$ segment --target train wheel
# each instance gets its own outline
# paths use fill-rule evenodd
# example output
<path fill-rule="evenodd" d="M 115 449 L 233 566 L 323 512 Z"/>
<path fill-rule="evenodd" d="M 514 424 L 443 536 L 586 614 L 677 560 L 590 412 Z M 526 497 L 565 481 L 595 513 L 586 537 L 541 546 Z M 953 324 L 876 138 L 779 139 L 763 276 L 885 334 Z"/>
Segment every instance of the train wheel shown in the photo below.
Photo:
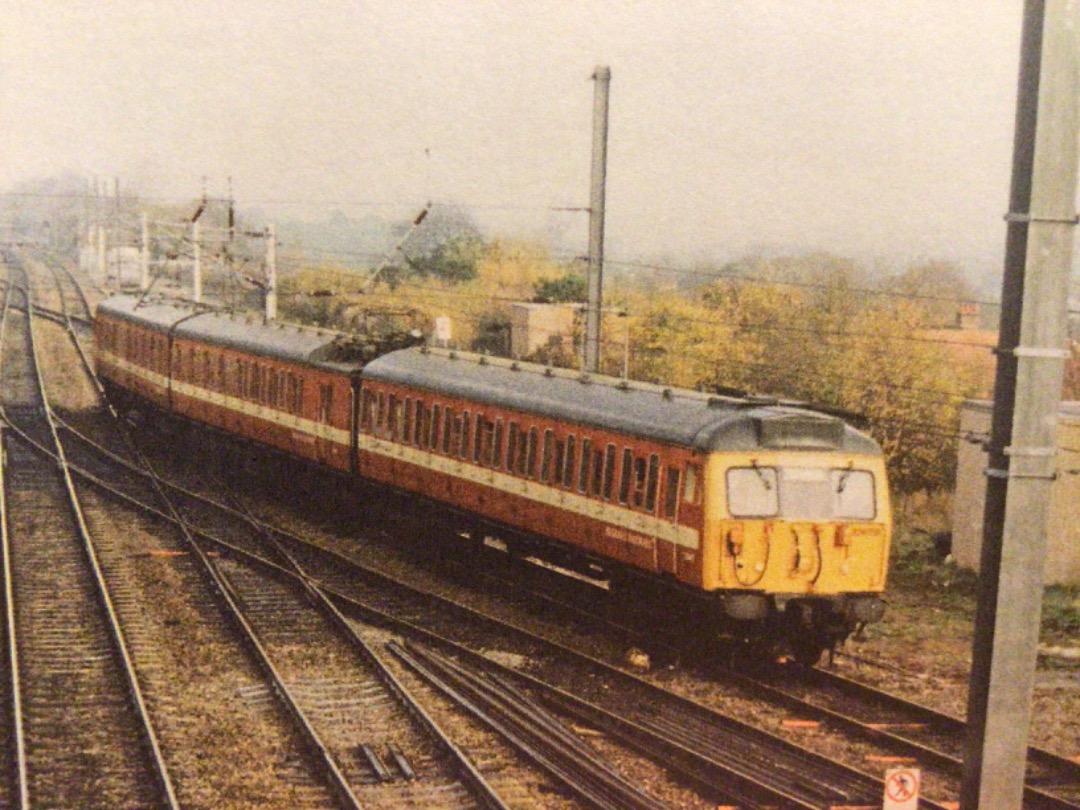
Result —
<path fill-rule="evenodd" d="M 797 663 L 808 668 L 816 666 L 820 661 L 823 654 L 831 645 L 827 644 L 816 633 L 808 633 L 803 637 L 790 639 L 791 651 Z"/>

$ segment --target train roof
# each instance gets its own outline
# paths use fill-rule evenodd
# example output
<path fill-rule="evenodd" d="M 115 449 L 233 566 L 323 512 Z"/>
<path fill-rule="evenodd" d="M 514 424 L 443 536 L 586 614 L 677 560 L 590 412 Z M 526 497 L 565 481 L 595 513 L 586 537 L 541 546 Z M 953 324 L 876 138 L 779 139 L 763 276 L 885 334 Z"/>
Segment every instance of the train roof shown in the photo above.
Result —
<path fill-rule="evenodd" d="M 393 352 L 379 357 L 364 368 L 363 378 L 418 388 L 489 405 L 536 414 L 706 452 L 715 450 L 828 449 L 857 454 L 881 455 L 881 450 L 872 439 L 848 425 L 838 417 L 774 400 L 717 396 L 648 384 L 441 349 L 423 348 Z"/>
<path fill-rule="evenodd" d="M 123 295 L 110 298 L 98 304 L 98 312 L 131 321 L 161 332 L 284 361 L 318 367 L 340 373 L 354 373 L 364 365 L 361 359 L 346 359 L 349 353 L 343 347 L 343 335 L 295 325 L 266 324 L 259 320 L 251 321 L 240 316 L 195 309 L 178 303 L 154 301 L 141 303 L 137 297 Z"/>

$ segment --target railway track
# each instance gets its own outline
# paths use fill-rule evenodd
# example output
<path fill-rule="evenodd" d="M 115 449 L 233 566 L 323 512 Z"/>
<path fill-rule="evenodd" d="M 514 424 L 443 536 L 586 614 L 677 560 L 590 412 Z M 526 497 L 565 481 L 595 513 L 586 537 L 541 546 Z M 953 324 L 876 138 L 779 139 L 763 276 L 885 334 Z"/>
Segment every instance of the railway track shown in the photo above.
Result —
<path fill-rule="evenodd" d="M 353 633 L 346 643 L 340 636 L 344 621 L 336 615 L 337 629 L 325 617 L 335 611 L 326 600 L 322 615 L 312 609 L 313 591 L 298 580 L 277 581 L 247 562 L 205 552 L 207 523 L 236 541 L 261 542 L 259 525 L 237 519 L 227 526 L 198 500 L 172 488 L 167 492 L 143 460 L 128 461 L 119 456 L 117 436 L 113 435 L 113 448 L 73 440 L 77 435 L 60 422 L 70 454 L 76 459 L 81 479 L 108 487 L 113 495 L 174 526 L 183 535 L 186 552 L 199 557 L 232 612 L 232 618 L 267 678 L 264 683 L 241 690 L 243 701 L 255 705 L 279 702 L 303 733 L 318 767 L 330 784 L 334 799 L 313 802 L 312 807 L 330 806 L 367 807 L 435 806 L 454 808 L 501 808 L 505 806 L 463 752 L 451 743 L 403 685 Z"/>
<path fill-rule="evenodd" d="M 947 792 L 953 794 L 960 775 L 964 729 L 962 721 L 820 670 L 783 670 L 779 683 L 770 685 L 768 676 L 745 677 L 731 671 L 701 670 L 706 678 L 722 685 L 725 691 L 744 696 L 747 700 L 770 703 L 785 737 L 813 736 L 820 730 L 862 740 L 878 749 L 878 761 L 908 761 L 939 774 Z M 1032 749 L 1025 808 L 1075 808 L 1080 787 L 1080 766 L 1072 760 L 1038 749 Z M 610 626 L 599 621 L 596 610 L 584 616 L 580 611 L 567 611 L 571 620 L 585 627 Z M 539 594 L 544 609 L 564 611 L 563 603 L 552 605 L 550 591 Z M 471 581 L 483 577 L 481 567 L 474 564 L 469 571 Z M 519 581 L 508 595 L 520 600 L 522 593 Z M 625 625 L 616 625 L 615 635 L 627 632 Z M 494 580 L 501 583 L 508 572 L 505 568 Z"/>
<path fill-rule="evenodd" d="M 914 746 L 923 745 L 903 738 L 908 735 L 906 729 L 903 736 L 894 732 L 907 727 L 930 726 L 925 717 L 919 722 L 902 713 L 909 710 L 891 701 L 886 709 L 879 700 L 876 705 L 867 695 L 865 712 L 853 703 L 854 690 L 844 685 L 833 688 L 832 709 L 811 694 L 799 696 L 796 690 L 774 688 L 766 698 L 800 719 L 815 718 L 818 722 L 848 729 L 844 733 L 860 734 L 893 751 L 916 757 L 920 763 L 927 762 L 949 774 L 957 765 L 954 757 L 946 751 L 938 752 L 949 747 L 941 738 L 942 731 L 936 729 L 933 738 L 920 748 Z M 707 775 L 699 778 L 704 786 L 715 784 L 721 772 L 707 771 L 714 765 L 702 765 L 698 760 L 708 755 L 689 746 L 690 755 L 684 750 L 688 741 L 676 742 L 679 729 L 693 728 L 696 740 L 706 740 L 717 731 L 710 728 L 717 720 L 711 716 L 702 727 L 691 717 L 679 717 L 677 713 L 668 718 L 620 716 L 620 712 L 606 711 L 598 702 L 592 707 L 575 706 L 564 696 L 572 694 L 568 689 L 561 698 L 558 692 L 547 692 L 553 685 L 545 679 L 519 685 L 521 689 L 533 690 L 533 703 L 544 701 L 596 728 L 602 728 L 605 735 L 624 740 L 625 744 L 632 745 L 635 737 L 643 733 L 640 728 L 660 727 L 664 734 L 643 738 L 651 740 L 644 747 L 656 750 L 673 745 L 666 761 L 666 767 L 683 768 L 689 779 L 695 770 L 704 768 Z M 793 784 L 770 788 L 781 791 L 771 798 L 755 798 L 758 787 L 752 774 L 756 772 L 761 777 L 775 777 L 775 770 L 761 765 L 775 756 L 775 752 L 767 748 L 750 755 L 748 761 L 739 766 L 743 771 L 728 772 L 724 779 L 747 779 L 741 793 L 732 794 L 750 806 L 762 806 L 769 801 L 780 801 L 783 806 L 811 807 L 828 806 L 827 801 L 866 801 L 871 804 L 880 802 L 880 784 L 874 780 L 865 781 L 862 776 L 841 773 L 828 777 L 828 789 L 815 796 L 800 797 L 798 791 L 805 790 L 805 776 L 795 776 L 809 768 L 815 773 L 827 773 L 821 770 L 824 765 L 813 758 L 803 759 L 806 752 L 794 752 L 791 776 Z M 1074 781 L 1067 771 L 1035 771 L 1024 807 L 1075 807 L 1070 790 Z M 429 683 L 434 683 L 432 674 L 441 669 L 444 689 L 452 680 L 453 667 L 462 667 L 469 654 L 462 649 L 453 654 L 463 660 L 439 660 L 439 655 L 445 657 L 445 649 L 436 653 L 434 645 L 447 643 L 431 640 L 432 647 L 427 649 L 399 645 L 392 648 L 391 656 L 404 662 L 412 655 L 412 661 L 406 665 L 418 673 L 425 666 Z M 255 570 L 264 563 L 241 564 L 230 558 L 238 552 L 228 548 L 238 540 L 225 538 L 229 530 L 214 526 L 213 508 L 207 508 L 210 515 L 205 524 L 198 523 L 202 518 L 192 517 L 192 522 L 200 528 L 200 533 L 218 535 L 226 542 L 224 554 L 230 557 L 222 566 L 241 565 L 238 569 L 232 570 L 230 580 L 240 581 L 249 575 L 254 583 L 266 575 Z M 343 609 L 356 611 L 355 615 L 363 614 L 365 610 L 374 610 L 376 614 L 367 614 L 370 621 L 379 622 L 390 621 L 389 616 L 402 613 L 409 617 L 409 608 L 392 605 L 385 611 L 377 599 L 366 602 L 354 596 L 346 596 L 344 590 L 335 585 L 329 589 Z M 283 570 L 277 576 L 286 578 L 278 583 L 282 588 L 289 589 L 288 577 L 300 577 L 296 583 L 305 579 L 294 570 L 288 574 L 289 566 L 279 559 L 276 564 Z M 733 744 L 752 749 L 750 742 L 733 743 L 732 738 L 717 737 L 723 741 L 720 748 L 730 748 Z M 378 774 L 378 768 L 371 757 L 362 750 L 361 769 L 365 764 Z M 381 756 L 376 745 L 374 761 L 392 761 L 389 746 Z M 479 671 L 490 666 L 478 658 L 468 665 Z M 759 699 L 766 690 L 759 682 L 746 687 L 756 692 Z M 457 688 L 461 690 L 469 675 L 457 672 Z M 197 515 L 203 507 L 189 505 L 184 508 L 189 515 Z M 331 575 L 325 580 L 310 572 L 305 575 L 309 580 L 330 582 Z M 505 672 L 487 677 L 512 678 L 513 672 Z M 1043 789 L 1052 789 L 1064 796 L 1046 795 Z M 398 632 L 404 635 L 414 633 L 411 629 L 399 627 Z M 536 653 L 525 652 L 520 654 L 532 661 Z M 257 592 L 267 587 L 253 584 L 252 589 Z M 625 687 L 619 686 L 607 690 L 617 693 Z M 638 702 L 650 703 L 652 698 L 644 697 Z M 108 472 L 106 464 L 98 473 L 102 475 Z M 311 564 L 308 560 L 302 567 L 306 572 Z M 958 733 L 953 729 L 943 733 L 951 735 Z M 851 715 L 864 715 L 862 721 Z M 576 676 L 571 676 L 570 683 L 576 683 Z M 892 730 L 880 728 L 884 725 L 892 726 Z M 87 468 L 93 465 L 88 456 Z M 304 551 L 297 551 L 297 556 L 303 556 Z M 620 732 L 620 723 L 627 724 Z M 477 645 L 466 643 L 466 648 Z M 425 619 L 418 623 L 430 623 Z M 270 613 L 280 610 L 275 607 Z"/>
<path fill-rule="evenodd" d="M 302 808 L 337 807 L 323 782 L 307 771 L 308 760 L 295 732 L 276 706 L 235 708 L 236 694 L 220 695 L 222 679 L 238 691 L 261 682 L 245 651 L 222 639 L 223 618 L 205 605 L 214 601 L 210 592 L 200 597 L 182 632 L 166 623 L 148 621 L 146 571 L 140 578 L 135 569 L 176 545 L 175 530 L 165 521 L 130 519 L 116 523 L 114 505 L 79 484 L 66 455 L 71 442 L 59 442 L 62 424 L 42 401 L 37 410 L 50 415 L 54 422 L 48 433 L 29 424 L 21 424 L 23 449 L 41 466 L 66 468 L 73 496 L 81 502 L 86 546 L 98 560 L 102 592 L 109 595 L 117 623 L 126 637 L 133 678 L 140 677 L 147 686 L 143 710 L 152 705 L 154 721 L 161 726 L 165 743 L 157 751 L 158 761 L 163 761 L 162 749 L 179 775 L 178 786 L 167 805 L 191 807 L 220 807 L 226 799 Z M 207 745 L 219 735 L 235 744 L 254 728 L 277 744 L 251 744 L 252 775 L 235 776 L 237 769 L 223 768 L 225 753 L 221 746 Z M 104 794 L 95 799 L 41 802 L 45 806 L 110 807 L 149 807 L 158 805 L 146 799 L 120 799 Z M 70 789 L 96 796 L 99 788 L 92 773 L 62 774 Z M 194 636 L 185 649 L 199 649 L 193 660 L 184 660 L 171 645 L 175 637 Z M 137 751 L 121 734 L 110 734 L 108 725 L 100 729 L 118 750 Z M 71 741 L 58 731 L 44 735 L 50 744 L 61 749 Z M 77 605 L 68 606 L 64 588 L 53 588 L 52 599 L 63 604 L 65 611 L 78 609 Z M 200 585 L 190 574 L 168 572 L 198 593 Z M 49 384 L 40 379 L 35 385 L 43 395 Z M 151 546 L 130 543 L 133 534 Z M 34 308 L 28 299 L 24 311 L 32 316 Z M 159 534 L 173 535 L 161 546 Z M 40 283 L 34 293 L 47 294 Z M 184 670 L 193 665 L 200 667 L 195 673 Z M 217 706 L 210 702 L 211 695 L 220 699 Z M 28 378 L 33 370 L 28 368 L 21 377 Z M 144 776 L 139 783 L 154 784 Z M 34 546 L 41 545 L 34 532 Z"/>
<path fill-rule="evenodd" d="M 87 533 L 85 519 L 60 451 L 55 465 L 28 451 L 27 441 L 56 442 L 48 405 L 37 375 L 32 303 L 26 284 L 10 278 L 2 317 L 4 456 L 5 585 L 8 650 L 6 676 L 12 778 L 6 786 L 11 806 L 144 807 L 179 807 L 142 697 L 139 682 L 118 620 Z"/>
<path fill-rule="evenodd" d="M 595 603 L 583 608 L 571 599 L 560 599 L 548 576 L 534 570 L 543 585 L 530 588 L 528 576 L 517 578 L 512 588 L 506 588 L 506 571 L 492 577 L 474 566 L 470 570 L 470 579 L 483 578 L 491 587 L 519 599 L 524 591 L 548 610 L 556 611 L 584 627 L 599 628 L 625 639 L 625 644 L 655 650 L 657 661 L 676 660 L 715 683 L 728 695 L 769 703 L 785 717 L 781 726 L 789 737 L 828 731 L 884 749 L 881 760 L 914 763 L 939 773 L 948 781 L 958 782 L 962 774 L 966 727 L 963 720 L 821 668 L 807 668 L 792 664 L 777 666 L 759 660 L 740 670 L 719 663 L 726 657 L 714 651 L 703 657 L 700 650 L 687 649 L 686 634 L 671 636 L 666 643 L 662 640 L 670 628 L 640 627 L 627 620 L 634 607 L 597 610 Z M 1080 809 L 1080 761 L 1032 745 L 1029 749 L 1025 807 L 1070 810 Z"/>
<path fill-rule="evenodd" d="M 615 669 L 569 650 L 555 647 L 448 601 L 408 589 L 290 535 L 280 532 L 272 532 L 289 550 L 307 576 L 336 598 L 346 611 L 370 624 L 392 626 L 396 632 L 412 638 L 423 637 L 443 645 L 478 634 L 483 637 L 455 650 L 464 655 L 470 647 L 493 648 L 524 661 L 553 660 L 559 662 L 542 680 L 529 684 L 536 690 L 561 681 L 565 688 L 555 693 L 565 696 L 602 677 L 617 704 L 607 708 L 583 705 L 594 723 L 603 718 L 604 732 L 650 757 L 667 748 L 678 752 L 658 758 L 664 768 L 676 768 L 720 799 L 742 802 L 746 806 L 827 807 L 839 804 L 872 804 L 881 794 L 880 782 L 740 723 L 708 711 L 706 723 L 714 726 L 709 734 L 703 733 L 700 718 L 694 727 L 698 742 L 671 739 L 671 733 L 689 723 L 685 711 L 705 711 Z M 656 706 L 665 702 L 672 704 L 662 718 L 629 720 L 630 732 L 618 731 L 618 713 L 628 705 Z M 266 543 L 243 549 L 216 535 L 216 540 L 223 543 L 223 553 L 263 557 Z M 231 508 L 220 504 L 206 506 L 227 515 Z M 569 659 L 584 668 L 567 673 Z M 627 699 L 628 688 L 647 692 Z M 806 772 L 816 773 L 814 783 L 807 783 Z M 786 770 L 782 784 L 777 784 L 777 774 Z M 437 628 L 441 637 L 430 635 L 430 628 Z M 703 741 L 711 740 L 711 747 L 703 751 Z M 666 731 L 656 731 L 660 723 L 666 724 Z M 828 788 L 817 784 L 827 778 Z M 749 750 L 747 757 L 738 752 Z"/>

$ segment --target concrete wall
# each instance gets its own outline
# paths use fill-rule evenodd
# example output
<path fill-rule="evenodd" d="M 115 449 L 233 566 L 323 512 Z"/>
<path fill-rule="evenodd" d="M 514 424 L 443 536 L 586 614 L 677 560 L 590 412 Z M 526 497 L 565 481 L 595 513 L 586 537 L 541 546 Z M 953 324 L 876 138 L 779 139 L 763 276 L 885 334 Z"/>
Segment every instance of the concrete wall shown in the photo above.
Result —
<path fill-rule="evenodd" d="M 1080 582 L 1080 475 L 1067 473 L 1071 469 L 1080 469 L 1080 448 L 1080 402 L 1064 402 L 1059 417 L 1058 444 L 1058 479 L 1053 483 L 1051 511 L 1048 530 L 1048 548 L 1044 574 L 1046 584 Z M 952 514 L 952 552 L 957 563 L 963 567 L 978 571 L 982 542 L 982 525 L 985 495 L 985 469 L 987 465 L 987 454 L 981 445 L 962 440 L 958 454 L 957 482 Z M 986 401 L 969 401 L 964 404 L 961 413 L 961 434 L 985 438 L 990 428 L 991 404 Z"/>
<path fill-rule="evenodd" d="M 523 358 L 555 341 L 565 340 L 569 341 L 572 335 L 575 311 L 580 305 L 563 304 L 513 303 L 511 307 L 511 355 L 516 358 Z"/>

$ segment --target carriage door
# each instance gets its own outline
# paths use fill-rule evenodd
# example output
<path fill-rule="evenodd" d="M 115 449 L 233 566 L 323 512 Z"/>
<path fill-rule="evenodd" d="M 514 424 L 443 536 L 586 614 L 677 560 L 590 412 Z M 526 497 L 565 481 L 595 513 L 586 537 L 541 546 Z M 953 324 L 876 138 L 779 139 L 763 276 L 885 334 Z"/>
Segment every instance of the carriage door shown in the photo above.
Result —
<path fill-rule="evenodd" d="M 681 580 L 699 580 L 703 515 L 704 467 L 699 463 L 691 462 L 682 470 L 682 480 L 677 502 L 678 516 L 677 525 L 693 528 L 698 534 L 698 548 L 692 548 L 679 545 L 675 548 L 676 560 L 676 576 Z"/>

